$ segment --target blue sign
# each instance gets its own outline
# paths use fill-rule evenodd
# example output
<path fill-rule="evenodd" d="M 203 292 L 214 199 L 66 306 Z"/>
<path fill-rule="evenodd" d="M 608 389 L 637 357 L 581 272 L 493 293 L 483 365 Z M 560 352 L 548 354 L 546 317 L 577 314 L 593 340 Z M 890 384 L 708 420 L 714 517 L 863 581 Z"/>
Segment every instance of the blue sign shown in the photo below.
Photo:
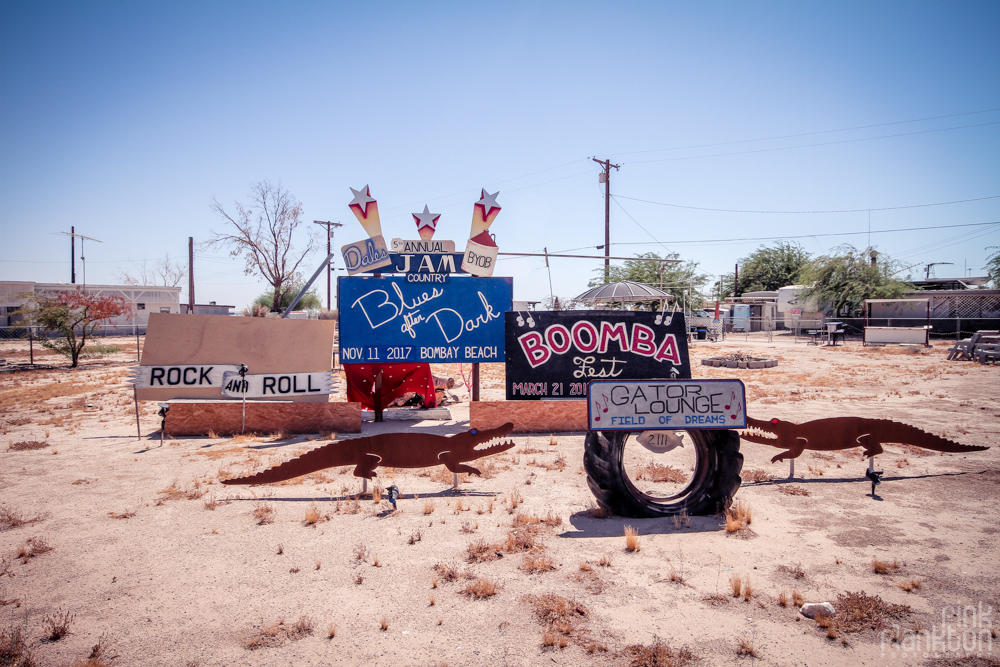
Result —
<path fill-rule="evenodd" d="M 410 282 L 407 276 L 359 277 L 341 277 L 337 280 L 341 363 L 376 362 L 380 363 L 447 362 L 503 362 L 505 358 L 504 313 L 512 308 L 512 278 L 452 277 L 448 283 L 432 284 Z"/>

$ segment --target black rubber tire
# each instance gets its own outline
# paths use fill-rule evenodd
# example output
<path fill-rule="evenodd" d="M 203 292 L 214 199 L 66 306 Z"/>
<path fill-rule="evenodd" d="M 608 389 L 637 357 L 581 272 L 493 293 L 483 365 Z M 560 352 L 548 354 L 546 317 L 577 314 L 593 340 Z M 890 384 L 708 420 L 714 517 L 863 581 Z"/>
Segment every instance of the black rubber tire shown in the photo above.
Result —
<path fill-rule="evenodd" d="M 586 435 L 584 461 L 589 487 L 602 507 L 616 515 L 624 517 L 660 517 L 685 513 L 689 515 L 713 515 L 728 509 L 742 481 L 740 475 L 743 465 L 743 456 L 739 451 L 740 439 L 738 433 L 732 430 L 688 430 L 688 434 L 694 443 L 697 459 L 694 473 L 687 487 L 669 498 L 654 498 L 639 491 L 625 473 L 623 462 L 624 448 L 632 431 L 591 431 Z"/>

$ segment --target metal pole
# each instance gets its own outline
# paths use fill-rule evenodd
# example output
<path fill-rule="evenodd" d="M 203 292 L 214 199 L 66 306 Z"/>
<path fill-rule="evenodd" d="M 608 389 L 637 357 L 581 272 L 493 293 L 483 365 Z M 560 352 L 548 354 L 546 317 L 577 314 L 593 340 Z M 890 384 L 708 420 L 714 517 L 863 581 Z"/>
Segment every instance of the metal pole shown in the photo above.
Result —
<path fill-rule="evenodd" d="M 330 261 L 333 255 L 331 246 L 332 240 L 332 228 L 344 226 L 340 222 L 324 221 L 313 220 L 314 224 L 325 225 L 327 232 L 327 249 L 328 253 L 327 272 L 327 310 L 332 310 L 331 283 L 332 285 L 332 264 Z"/>
<path fill-rule="evenodd" d="M 194 256 L 193 249 L 193 237 L 189 237 L 189 274 L 188 278 L 189 286 L 189 314 L 194 314 L 195 302 L 195 291 L 193 265 Z"/>
<path fill-rule="evenodd" d="M 71 283 L 75 284 L 76 280 L 75 279 L 75 226 L 71 226 Z"/>
<path fill-rule="evenodd" d="M 133 394 L 137 428 L 137 439 L 141 440 L 141 431 L 139 410 L 139 406 L 137 398 L 137 393 L 136 386 L 133 382 Z"/>

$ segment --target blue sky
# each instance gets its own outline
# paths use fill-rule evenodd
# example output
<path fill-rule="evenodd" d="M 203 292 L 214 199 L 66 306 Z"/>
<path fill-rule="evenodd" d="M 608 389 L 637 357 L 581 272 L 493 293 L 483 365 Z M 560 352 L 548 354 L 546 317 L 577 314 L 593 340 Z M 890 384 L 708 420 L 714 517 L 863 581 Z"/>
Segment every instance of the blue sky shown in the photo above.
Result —
<path fill-rule="evenodd" d="M 922 264 L 939 261 L 936 276 L 982 275 L 988 246 L 1000 244 L 1000 223 L 1000 208 L 1000 2 L 446 3 L 4 2 L 0 9 L 0 280 L 69 281 L 69 226 L 104 243 L 86 245 L 88 283 L 109 283 L 132 262 L 170 257 L 186 262 L 187 237 L 204 242 L 223 222 L 209 208 L 214 197 L 228 208 L 263 178 L 279 182 L 304 203 L 304 220 L 341 220 L 335 246 L 366 237 L 348 209 L 352 188 L 369 185 L 380 206 L 385 237 L 417 238 L 411 214 L 427 206 L 442 216 L 435 239 L 452 239 L 463 249 L 479 188 L 497 191 L 503 209 L 492 228 L 502 252 L 597 251 L 604 235 L 604 201 L 592 155 L 622 164 L 612 175 L 612 255 L 673 251 L 718 275 L 772 237 L 795 239 L 815 255 L 841 244 L 868 245 L 868 235 L 829 236 L 872 229 L 871 244 L 922 274 Z M 197 300 L 244 306 L 265 288 L 222 251 L 204 249 L 195 259 Z M 550 290 L 542 259 L 500 261 L 498 275 L 513 275 L 516 299 L 542 299 Z M 582 292 L 601 261 L 552 260 L 553 292 L 566 298 Z M 323 257 L 309 257 L 308 275 Z"/>

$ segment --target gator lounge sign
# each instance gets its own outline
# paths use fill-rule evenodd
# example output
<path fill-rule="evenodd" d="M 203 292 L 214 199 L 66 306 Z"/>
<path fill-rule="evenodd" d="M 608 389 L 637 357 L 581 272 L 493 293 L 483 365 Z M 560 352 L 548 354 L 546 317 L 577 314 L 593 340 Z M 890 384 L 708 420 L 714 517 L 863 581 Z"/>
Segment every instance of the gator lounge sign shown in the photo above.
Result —
<path fill-rule="evenodd" d="M 588 385 L 588 429 L 593 430 L 624 430 L 637 431 L 679 429 L 720 429 L 745 428 L 747 424 L 744 384 L 739 380 L 649 380 L 595 381 Z"/>
<path fill-rule="evenodd" d="M 499 362 L 504 360 L 504 314 L 512 307 L 512 278 L 453 277 L 448 283 L 422 284 L 409 282 L 405 276 L 378 277 L 341 277 L 338 281 L 338 297 L 340 336 L 340 354 L 342 363 L 379 362 Z"/>
<path fill-rule="evenodd" d="M 529 319 L 516 312 L 506 314 L 506 400 L 566 398 L 584 399 L 588 381 L 605 379 L 691 378 L 683 314 L 671 316 L 650 312 L 556 311 L 531 313 Z"/>

